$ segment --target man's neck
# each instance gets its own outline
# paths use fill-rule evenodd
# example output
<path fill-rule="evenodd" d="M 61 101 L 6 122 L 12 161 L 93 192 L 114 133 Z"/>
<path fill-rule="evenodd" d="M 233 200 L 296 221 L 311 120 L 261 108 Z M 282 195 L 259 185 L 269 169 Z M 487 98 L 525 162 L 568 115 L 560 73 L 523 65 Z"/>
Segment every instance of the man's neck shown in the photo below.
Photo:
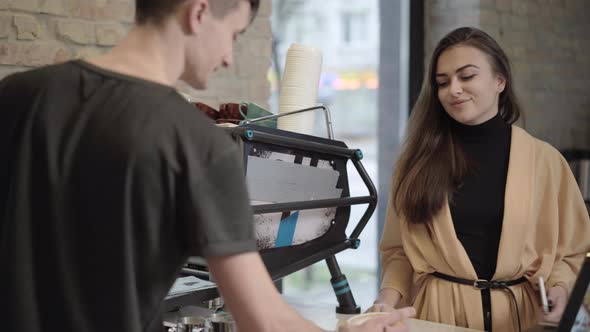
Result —
<path fill-rule="evenodd" d="M 104 69 L 170 86 L 175 85 L 183 72 L 184 58 L 183 44 L 180 40 L 180 30 L 172 25 L 160 28 L 149 25 L 143 26 L 134 26 L 123 40 L 108 53 L 85 61 Z"/>

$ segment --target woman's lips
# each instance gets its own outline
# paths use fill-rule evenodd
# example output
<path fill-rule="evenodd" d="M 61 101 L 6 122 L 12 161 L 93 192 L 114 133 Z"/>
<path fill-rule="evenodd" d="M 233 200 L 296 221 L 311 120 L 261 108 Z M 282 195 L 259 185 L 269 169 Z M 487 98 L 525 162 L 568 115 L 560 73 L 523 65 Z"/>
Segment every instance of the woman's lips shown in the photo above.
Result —
<path fill-rule="evenodd" d="M 469 101 L 471 99 L 466 99 L 464 100 L 458 100 L 451 102 L 451 106 L 459 106 Z"/>

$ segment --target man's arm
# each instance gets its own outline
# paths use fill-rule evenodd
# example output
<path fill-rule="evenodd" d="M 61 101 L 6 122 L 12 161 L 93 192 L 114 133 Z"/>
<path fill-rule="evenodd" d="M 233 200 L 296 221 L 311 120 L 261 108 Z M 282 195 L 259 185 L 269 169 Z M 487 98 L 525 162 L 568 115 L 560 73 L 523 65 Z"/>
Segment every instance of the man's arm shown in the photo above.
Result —
<path fill-rule="evenodd" d="M 318 332 L 323 331 L 311 322 L 306 320 L 291 308 L 282 298 L 276 289 L 258 253 L 253 252 L 234 255 L 210 257 L 206 259 L 210 270 L 213 275 L 226 304 L 236 321 L 240 331 L 249 332 L 273 332 L 277 331 Z M 399 322 L 416 314 L 412 307 L 394 311 L 389 315 L 372 319 L 359 326 L 345 326 L 339 330 L 345 332 L 380 332 L 384 331 L 393 332 L 408 332 L 408 325 Z"/>
<path fill-rule="evenodd" d="M 285 302 L 276 289 L 258 253 L 253 252 L 228 256 L 208 257 L 207 262 L 227 306 L 238 324 L 240 331 L 254 331 L 258 332 L 273 331 L 322 331 L 318 327 L 304 319 Z"/>

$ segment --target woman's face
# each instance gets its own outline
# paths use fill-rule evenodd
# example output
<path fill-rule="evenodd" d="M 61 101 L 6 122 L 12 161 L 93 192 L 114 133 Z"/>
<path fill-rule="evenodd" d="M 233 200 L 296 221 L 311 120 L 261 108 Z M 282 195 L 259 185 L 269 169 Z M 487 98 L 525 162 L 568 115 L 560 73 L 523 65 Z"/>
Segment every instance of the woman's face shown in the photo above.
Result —
<path fill-rule="evenodd" d="M 467 125 L 475 125 L 480 124 L 494 117 L 498 112 L 498 103 L 499 95 L 505 88 L 505 78 L 494 72 L 486 54 L 473 46 L 457 45 L 446 50 L 439 56 L 436 66 L 436 84 L 438 88 L 438 97 L 447 114 L 457 121 Z"/>

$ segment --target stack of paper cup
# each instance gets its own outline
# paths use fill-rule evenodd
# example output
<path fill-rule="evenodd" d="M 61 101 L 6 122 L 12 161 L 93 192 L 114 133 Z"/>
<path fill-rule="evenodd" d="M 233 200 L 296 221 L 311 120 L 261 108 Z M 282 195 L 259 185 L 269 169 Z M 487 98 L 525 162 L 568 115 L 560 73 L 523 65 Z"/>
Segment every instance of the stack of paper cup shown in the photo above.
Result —
<path fill-rule="evenodd" d="M 287 54 L 285 67 L 281 84 L 279 102 L 279 113 L 284 113 L 311 107 L 316 106 L 322 62 L 322 55 L 320 50 L 318 49 L 298 44 L 292 44 L 289 48 Z M 313 134 L 316 111 L 311 111 L 290 115 L 278 118 L 278 128 L 281 129 L 310 135 Z"/>

